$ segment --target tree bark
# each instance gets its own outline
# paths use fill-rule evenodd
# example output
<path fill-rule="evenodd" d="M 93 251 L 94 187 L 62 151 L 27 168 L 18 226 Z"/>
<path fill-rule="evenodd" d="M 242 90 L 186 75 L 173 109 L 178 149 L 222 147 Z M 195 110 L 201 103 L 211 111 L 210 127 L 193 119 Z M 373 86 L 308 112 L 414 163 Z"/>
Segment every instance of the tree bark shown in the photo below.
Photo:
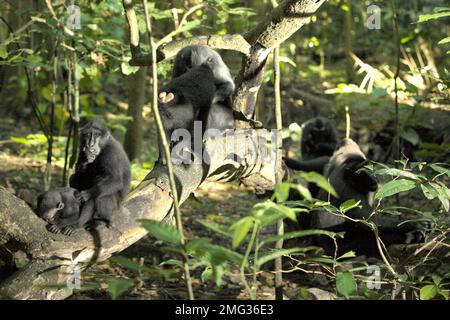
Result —
<path fill-rule="evenodd" d="M 50 285 L 65 284 L 70 278 L 70 272 L 76 265 L 83 269 L 87 263 L 104 260 L 130 246 L 148 233 L 136 221 L 142 219 L 163 220 L 171 217 L 172 201 L 166 168 L 157 165 L 138 187 L 130 193 L 124 203 L 122 213 L 114 218 L 112 228 L 101 228 L 96 232 L 88 232 L 84 230 L 78 230 L 70 237 L 50 233 L 46 230 L 44 221 L 40 220 L 24 202 L 7 192 L 4 188 L 0 188 L 0 248 L 0 252 L 12 252 L 10 257 L 0 256 L 2 260 L 12 259 L 16 255 L 26 255 L 30 261 L 23 267 L 0 284 L 0 297 L 10 299 L 62 299 L 71 295 L 71 289 L 65 287 L 61 288 L 49 287 Z M 244 184 L 261 188 L 272 188 L 275 182 L 275 158 L 279 150 L 267 147 L 267 142 L 272 138 L 271 133 L 265 130 L 233 132 L 205 141 L 204 149 L 210 160 L 209 164 L 198 164 L 173 166 L 181 204 L 204 181 L 223 181 L 238 180 Z"/>

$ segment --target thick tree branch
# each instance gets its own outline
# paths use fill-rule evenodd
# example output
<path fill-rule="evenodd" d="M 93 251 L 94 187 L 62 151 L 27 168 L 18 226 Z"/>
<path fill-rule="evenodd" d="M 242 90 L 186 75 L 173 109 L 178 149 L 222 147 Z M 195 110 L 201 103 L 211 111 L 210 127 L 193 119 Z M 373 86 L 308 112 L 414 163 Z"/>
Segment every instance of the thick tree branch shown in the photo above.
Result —
<path fill-rule="evenodd" d="M 150 219 L 161 221 L 170 219 L 173 203 L 166 168 L 162 166 L 157 166 L 135 190 L 130 193 L 125 202 L 122 213 L 113 220 L 113 229 L 101 228 L 95 233 L 90 233 L 84 230 L 78 230 L 70 237 L 52 234 L 45 229 L 45 223 L 36 216 L 24 202 L 10 194 L 4 189 L 0 187 L 0 252 L 11 252 L 11 257 L 22 252 L 28 257 L 29 261 L 27 265 L 13 274 L 0 284 L 0 298 L 25 299 L 63 299 L 72 293 L 68 288 L 57 289 L 44 286 L 59 284 L 65 284 L 69 276 L 67 271 L 77 265 L 83 268 L 87 263 L 104 260 L 130 246 L 147 234 L 146 230 L 139 226 L 137 219 Z M 205 152 L 210 160 L 210 164 L 174 165 L 174 172 L 181 204 L 204 180 L 215 181 L 238 180 L 247 185 L 272 188 L 275 180 L 275 155 L 279 150 L 268 149 L 266 141 L 271 138 L 271 133 L 264 130 L 258 131 L 245 131 L 231 135 L 213 138 L 205 142 Z M 9 258 L 0 255 L 0 259 L 4 261 Z"/>

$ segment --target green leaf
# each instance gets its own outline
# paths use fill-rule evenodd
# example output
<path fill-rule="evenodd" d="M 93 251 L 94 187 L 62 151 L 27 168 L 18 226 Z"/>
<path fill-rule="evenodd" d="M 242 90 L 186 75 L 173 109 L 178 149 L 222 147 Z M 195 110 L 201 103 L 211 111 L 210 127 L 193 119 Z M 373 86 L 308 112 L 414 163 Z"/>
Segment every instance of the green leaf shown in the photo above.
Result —
<path fill-rule="evenodd" d="M 111 257 L 109 260 L 114 263 L 124 268 L 129 269 L 135 271 L 139 271 L 145 268 L 138 263 L 139 262 L 134 261 L 122 256 L 114 256 L 116 257 Z"/>
<path fill-rule="evenodd" d="M 399 180 L 394 180 L 387 183 L 382 186 L 377 192 L 375 196 L 375 199 L 382 199 L 399 193 L 402 192 L 408 191 L 412 189 L 416 186 L 415 182 L 410 180 L 404 179 L 397 179 Z"/>
<path fill-rule="evenodd" d="M 288 198 L 289 196 L 290 184 L 286 182 L 282 182 L 284 183 L 277 184 L 275 187 L 274 197 L 276 198 L 278 202 L 285 202 Z"/>
<path fill-rule="evenodd" d="M 436 164 L 431 164 L 430 167 L 435 171 L 441 174 L 446 174 L 449 178 L 450 176 L 450 170 L 441 166 L 440 166 Z"/>
<path fill-rule="evenodd" d="M 338 272 L 336 275 L 336 288 L 339 293 L 344 296 L 348 298 L 351 295 L 356 292 L 357 287 L 356 282 L 352 273 L 347 271 L 348 272 Z"/>
<path fill-rule="evenodd" d="M 432 275 L 431 276 L 431 277 L 433 281 L 436 286 L 439 286 L 440 282 L 441 284 L 442 279 L 441 277 L 435 274 L 434 274 Z"/>
<path fill-rule="evenodd" d="M 300 184 L 294 184 L 296 185 L 292 185 L 292 188 L 296 189 L 306 200 L 311 201 L 312 201 L 312 197 L 311 193 L 308 188 Z"/>
<path fill-rule="evenodd" d="M 231 238 L 234 236 L 233 235 L 226 226 L 204 219 L 201 219 L 197 221 L 205 227 L 215 232 L 227 237 Z"/>
<path fill-rule="evenodd" d="M 139 220 L 142 226 L 154 237 L 159 240 L 170 243 L 176 245 L 180 245 L 181 242 L 181 238 L 178 232 L 175 228 L 168 224 L 159 222 L 152 220 Z"/>
<path fill-rule="evenodd" d="M 233 248 L 237 248 L 247 235 L 254 222 L 253 218 L 251 217 L 244 217 L 233 224 L 230 228 L 233 232 L 232 244 Z"/>
<path fill-rule="evenodd" d="M 224 262 L 230 262 L 239 263 L 242 261 L 243 257 L 244 256 L 239 253 L 231 250 L 225 247 L 220 246 L 218 245 L 210 244 L 204 247 L 204 249 L 208 251 L 208 252 L 211 256 L 211 263 L 214 265 L 218 265 Z"/>
<path fill-rule="evenodd" d="M 8 56 L 8 52 L 4 46 L 0 46 L 0 58 L 2 59 L 6 59 Z"/>
<path fill-rule="evenodd" d="M 225 268 L 223 264 L 218 264 L 220 265 L 214 265 L 213 268 L 213 276 L 217 287 L 220 287 L 222 283 L 223 276 L 225 272 Z"/>
<path fill-rule="evenodd" d="M 199 239 L 192 240 L 187 243 L 186 249 L 189 253 L 197 258 L 202 258 L 210 262 L 211 265 L 217 265 L 229 262 L 233 262 L 238 264 L 242 261 L 243 257 L 240 253 L 231 250 L 225 247 L 213 244 L 211 244 L 209 238 L 201 238 Z"/>
<path fill-rule="evenodd" d="M 416 146 L 419 144 L 420 140 L 420 138 L 417 132 L 412 128 L 407 128 L 399 134 L 405 140 L 409 142 L 413 145 Z"/>
<path fill-rule="evenodd" d="M 420 291 L 420 299 L 423 300 L 430 300 L 434 298 L 437 295 L 438 291 L 438 287 L 437 289 L 436 285 L 433 284 L 431 285 L 427 285 L 421 288 Z"/>
<path fill-rule="evenodd" d="M 132 280 L 128 279 L 114 279 L 108 282 L 108 291 L 110 294 L 112 299 L 114 300 L 116 299 L 132 286 L 134 283 Z"/>
<path fill-rule="evenodd" d="M 337 258 L 337 260 L 343 259 L 352 258 L 356 256 L 356 253 L 353 251 L 349 251 Z"/>
<path fill-rule="evenodd" d="M 339 210 L 341 213 L 345 213 L 350 210 L 360 206 L 361 201 L 356 201 L 355 199 L 351 199 L 346 201 L 339 206 Z"/>
<path fill-rule="evenodd" d="M 205 282 L 211 279 L 212 277 L 212 273 L 213 275 L 212 268 L 210 267 L 206 267 L 208 268 L 205 268 L 203 272 L 202 272 L 200 277 L 202 282 Z"/>
<path fill-rule="evenodd" d="M 449 293 L 450 291 L 448 290 L 439 290 L 439 292 L 438 292 L 444 299 L 449 300 Z"/>
<path fill-rule="evenodd" d="M 422 191 L 425 197 L 430 200 L 434 199 L 439 196 L 439 192 L 429 183 L 425 183 L 420 185 Z"/>
<path fill-rule="evenodd" d="M 279 220 L 284 218 L 288 218 L 296 222 L 296 214 L 293 209 L 283 205 L 274 203 L 273 201 L 268 200 L 257 204 L 252 208 L 252 214 L 254 218 L 258 220 L 262 227 L 264 227 L 274 223 Z"/>
<path fill-rule="evenodd" d="M 139 70 L 139 67 L 131 66 L 129 65 L 128 61 L 125 61 L 121 63 L 121 70 L 124 75 L 129 75 L 135 73 Z"/>
<path fill-rule="evenodd" d="M 430 182 L 430 183 L 438 192 L 439 193 L 438 198 L 441 202 L 443 207 L 444 207 L 445 211 L 449 211 L 450 207 L 449 199 L 450 201 L 449 193 L 450 195 L 449 190 L 446 186 L 441 183 L 435 184 L 437 183 Z"/>
<path fill-rule="evenodd" d="M 376 171 L 375 173 L 382 176 L 387 175 L 394 177 L 401 177 L 408 178 L 414 180 L 419 180 L 423 179 L 425 180 L 426 178 L 420 175 L 417 175 L 411 172 L 394 168 L 388 168 L 384 169 L 381 169 Z"/>
<path fill-rule="evenodd" d="M 450 37 L 445 37 L 447 38 L 444 38 L 438 42 L 439 45 L 444 44 L 450 43 Z"/>
<path fill-rule="evenodd" d="M 308 182 L 310 182 L 314 183 L 319 187 L 329 193 L 335 197 L 339 197 L 334 189 L 322 175 L 315 172 L 300 172 L 300 177 Z"/>
<path fill-rule="evenodd" d="M 450 16 L 450 11 L 446 11 L 448 12 L 441 12 L 432 14 L 428 14 L 420 15 L 419 18 L 418 23 L 422 23 L 428 21 L 437 19 L 445 17 Z"/>

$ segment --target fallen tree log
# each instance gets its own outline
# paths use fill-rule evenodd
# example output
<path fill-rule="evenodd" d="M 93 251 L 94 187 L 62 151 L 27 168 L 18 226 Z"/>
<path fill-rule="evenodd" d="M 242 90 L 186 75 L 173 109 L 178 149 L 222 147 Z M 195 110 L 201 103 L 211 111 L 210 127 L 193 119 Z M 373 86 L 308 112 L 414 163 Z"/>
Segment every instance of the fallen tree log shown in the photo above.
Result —
<path fill-rule="evenodd" d="M 45 222 L 36 216 L 26 203 L 7 192 L 5 188 L 0 188 L 0 249 L 0 260 L 12 259 L 19 254 L 27 257 L 28 263 L 0 284 L 0 297 L 5 299 L 64 299 L 72 293 L 70 287 L 50 287 L 59 284 L 66 284 L 70 279 L 72 270 L 78 265 L 82 271 L 90 262 L 104 260 L 128 247 L 146 235 L 147 231 L 138 224 L 138 219 L 149 219 L 161 221 L 170 216 L 173 202 L 171 195 L 165 166 L 157 165 L 137 188 L 131 192 L 124 203 L 122 214 L 114 220 L 112 228 L 100 228 L 96 233 L 90 233 L 84 230 L 78 230 L 70 237 L 49 233 L 45 227 Z M 224 181 L 237 180 L 245 184 L 266 188 L 274 187 L 276 153 L 281 150 L 268 146 L 273 134 L 263 129 L 229 132 L 219 137 L 209 139 L 205 142 L 204 151 L 209 163 L 184 165 L 176 165 L 174 169 L 181 204 L 204 181 Z M 11 254 L 1 256 L 1 251 Z"/>

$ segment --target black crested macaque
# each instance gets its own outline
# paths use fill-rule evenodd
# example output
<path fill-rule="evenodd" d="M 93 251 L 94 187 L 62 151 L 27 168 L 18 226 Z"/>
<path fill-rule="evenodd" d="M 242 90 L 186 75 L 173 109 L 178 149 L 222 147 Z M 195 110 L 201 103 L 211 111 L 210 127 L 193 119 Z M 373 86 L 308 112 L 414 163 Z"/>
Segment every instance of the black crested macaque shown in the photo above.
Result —
<path fill-rule="evenodd" d="M 286 165 L 290 168 L 295 170 L 323 172 L 324 167 L 333 153 L 338 143 L 337 132 L 335 128 L 330 121 L 322 117 L 317 117 L 310 120 L 305 123 L 302 132 L 301 145 L 302 161 L 297 161 L 293 159 L 285 159 Z"/>
<path fill-rule="evenodd" d="M 122 202 L 129 190 L 131 177 L 130 166 L 129 160 L 122 146 L 110 133 L 106 126 L 103 125 L 96 119 L 87 124 L 81 129 L 80 140 L 80 149 L 75 173 L 70 177 L 70 187 L 80 190 L 79 197 L 83 204 L 83 210 L 94 210 L 92 225 L 95 226 L 101 224 L 110 225 L 112 216 L 120 210 Z"/>
<path fill-rule="evenodd" d="M 86 227 L 93 216 L 93 209 L 92 205 L 84 206 L 81 205 L 79 191 L 73 188 L 66 187 L 64 188 L 57 188 L 39 195 L 35 211 L 38 216 L 47 222 L 47 230 L 53 233 L 62 233 L 65 235 L 70 236 L 74 230 Z"/>
<path fill-rule="evenodd" d="M 159 109 L 164 125 L 165 132 L 167 139 L 171 144 L 171 149 L 176 141 L 172 141 L 172 133 L 177 129 L 188 129 L 191 133 L 191 137 L 193 137 L 194 121 L 198 120 L 202 122 L 202 133 L 207 126 L 210 109 L 215 93 L 214 76 L 212 70 L 206 64 L 190 69 L 185 73 L 171 80 L 159 90 Z M 159 138 L 159 159 L 164 165 L 166 162 L 165 154 L 162 147 L 161 140 Z"/>
<path fill-rule="evenodd" d="M 380 237 L 386 245 L 398 243 L 409 243 L 421 240 L 421 234 L 417 226 L 412 223 L 406 223 L 398 227 L 399 221 L 393 217 L 375 215 L 371 217 L 373 210 L 373 196 L 378 187 L 377 181 L 362 167 L 368 162 L 359 147 L 352 139 L 344 139 L 332 156 L 325 168 L 324 175 L 336 191 L 338 198 L 333 197 L 323 190 L 319 191 L 317 198 L 326 201 L 330 201 L 333 206 L 338 207 L 347 200 L 354 199 L 360 202 L 360 207 L 349 210 L 346 215 L 353 219 L 364 219 L 372 221 L 377 225 Z M 374 234 L 370 227 L 360 222 L 354 222 L 340 216 L 324 211 L 312 211 L 308 229 L 324 229 L 337 232 L 345 231 L 345 238 L 338 241 L 338 253 L 344 253 L 350 250 L 355 250 L 358 254 L 378 255 L 378 250 Z M 331 255 L 334 251 L 334 244 L 329 238 L 319 237 L 318 241 Z"/>
<path fill-rule="evenodd" d="M 305 161 L 323 156 L 332 156 L 338 143 L 337 131 L 330 121 L 328 119 L 321 117 L 316 117 L 305 123 L 302 134 L 301 147 L 302 156 Z"/>
<path fill-rule="evenodd" d="M 300 161 L 292 159 L 285 159 L 285 162 L 288 167 L 295 170 L 299 170 L 307 172 L 312 171 L 323 174 L 325 166 L 329 161 L 338 143 L 337 131 L 330 121 L 322 117 L 317 117 L 308 121 L 304 124 L 302 132 L 301 145 L 302 160 Z M 312 195 L 316 196 L 320 189 L 314 184 L 308 184 L 308 188 L 310 189 Z"/>
<path fill-rule="evenodd" d="M 218 103 L 230 109 L 232 108 L 232 103 L 231 99 L 235 88 L 235 85 L 229 70 L 219 54 L 215 50 L 203 45 L 191 45 L 185 47 L 178 52 L 176 56 L 173 68 L 173 78 L 176 78 L 187 72 L 190 69 L 206 64 L 212 70 L 214 78 L 214 84 L 216 89 L 212 103 Z"/>
<path fill-rule="evenodd" d="M 215 88 L 215 92 L 212 104 L 210 108 L 205 129 L 216 129 L 221 131 L 234 128 L 234 117 L 232 107 L 232 96 L 234 92 L 235 85 L 228 67 L 224 62 L 219 54 L 214 50 L 206 46 L 200 45 L 192 45 L 185 47 L 178 52 L 175 59 L 172 72 L 173 78 L 179 77 L 191 69 L 206 64 L 213 72 Z"/>

